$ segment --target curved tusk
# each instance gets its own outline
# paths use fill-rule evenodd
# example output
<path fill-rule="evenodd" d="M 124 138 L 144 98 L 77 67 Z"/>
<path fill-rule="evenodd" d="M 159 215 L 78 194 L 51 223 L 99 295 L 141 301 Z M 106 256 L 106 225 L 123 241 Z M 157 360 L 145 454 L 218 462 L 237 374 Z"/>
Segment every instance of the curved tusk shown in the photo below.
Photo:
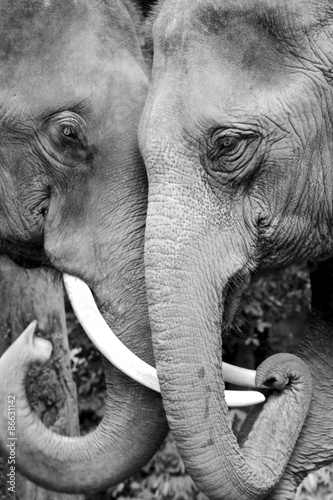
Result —
<path fill-rule="evenodd" d="M 244 407 L 264 403 L 266 398 L 263 394 L 257 391 L 251 391 L 225 390 L 225 397 L 227 405 L 231 408 L 234 407 Z"/>
<path fill-rule="evenodd" d="M 52 351 L 52 345 L 50 341 L 41 337 L 36 337 L 35 332 L 37 325 L 37 320 L 33 320 L 21 334 L 9 347 L 1 356 L 1 364 L 3 370 L 4 363 L 8 363 L 8 367 L 17 361 L 18 356 L 20 355 L 24 361 L 24 365 L 29 365 L 34 362 L 46 363 L 50 358 Z"/>
<path fill-rule="evenodd" d="M 85 332 L 100 352 L 115 366 L 124 373 L 141 384 L 157 392 L 160 392 L 156 369 L 139 358 L 134 354 L 117 338 L 108 325 L 99 311 L 89 288 L 82 280 L 64 273 L 63 277 L 65 286 L 74 311 Z M 265 398 L 261 393 L 254 391 L 225 391 L 226 401 L 229 406 L 246 406 L 263 402 Z M 242 385 L 244 382 L 244 377 L 238 378 L 234 373 L 238 368 L 224 363 L 223 368 L 226 364 L 230 372 L 230 367 L 234 368 L 231 378 L 225 379 L 236 384 L 235 380 L 242 380 Z M 252 372 L 251 370 L 239 369 L 245 372 Z"/>
<path fill-rule="evenodd" d="M 242 368 L 223 362 L 222 363 L 222 371 L 223 377 L 225 382 L 228 382 L 246 387 L 256 388 L 255 379 L 256 375 L 256 371 L 244 368 Z"/>
<path fill-rule="evenodd" d="M 160 392 L 160 388 L 157 376 L 156 369 L 151 366 L 139 358 L 134 354 L 117 338 L 108 325 L 99 311 L 89 288 L 82 280 L 64 273 L 63 278 L 68 295 L 74 311 L 85 332 L 100 352 L 116 367 L 131 378 L 151 389 Z"/>

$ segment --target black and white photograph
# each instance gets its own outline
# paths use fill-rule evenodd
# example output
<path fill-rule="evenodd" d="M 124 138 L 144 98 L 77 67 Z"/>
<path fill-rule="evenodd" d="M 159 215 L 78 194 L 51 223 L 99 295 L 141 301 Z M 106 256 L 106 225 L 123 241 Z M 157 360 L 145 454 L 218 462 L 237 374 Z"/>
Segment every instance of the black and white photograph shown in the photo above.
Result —
<path fill-rule="evenodd" d="M 0 500 L 333 500 L 333 0 L 0 0 Z"/>

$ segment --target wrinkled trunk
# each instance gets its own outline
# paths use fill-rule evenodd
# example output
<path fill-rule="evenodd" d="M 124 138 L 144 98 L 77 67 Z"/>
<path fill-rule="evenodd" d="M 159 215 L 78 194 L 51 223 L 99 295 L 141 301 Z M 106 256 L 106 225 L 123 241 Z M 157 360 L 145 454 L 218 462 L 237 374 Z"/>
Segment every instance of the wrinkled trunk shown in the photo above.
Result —
<path fill-rule="evenodd" d="M 312 294 L 312 308 L 307 335 L 297 350 L 297 355 L 307 363 L 313 379 L 313 396 L 309 412 L 293 453 L 282 480 L 269 497 L 273 500 L 290 500 L 294 498 L 296 488 L 305 475 L 315 469 L 333 462 L 333 430 L 332 426 L 333 412 L 333 329 L 333 260 L 321 263 L 311 276 Z"/>
<path fill-rule="evenodd" d="M 174 150 L 164 148 L 166 162 L 160 161 L 150 165 L 149 203 L 146 234 L 146 282 L 155 356 L 164 405 L 169 424 L 187 469 L 199 487 L 209 498 L 222 500 L 259 499 L 265 497 L 281 477 L 304 421 L 311 400 L 311 378 L 305 365 L 294 357 L 270 359 L 261 366 L 258 375 L 258 384 L 270 380 L 271 384 L 283 390 L 272 395 L 263 409 L 242 450 L 238 446 L 229 423 L 221 369 L 222 353 L 221 329 L 223 313 L 232 314 L 240 292 L 248 280 L 252 251 L 252 236 L 242 219 L 242 210 L 237 211 L 232 199 L 214 197 L 206 183 L 201 180 L 201 166 L 182 158 L 182 165 L 175 166 Z"/>
<path fill-rule="evenodd" d="M 25 386 L 26 374 L 31 362 L 48 359 L 49 345 L 36 338 L 31 342 L 31 336 L 22 335 L 6 352 L 0 360 L 0 375 L 2 386 L 0 407 L 2 414 L 0 432 L 1 449 L 7 452 L 8 436 L 7 400 L 8 394 L 15 394 L 16 428 L 17 445 L 16 452 L 16 464 L 22 473 L 34 482 L 52 490 L 72 493 L 97 491 L 118 483 L 128 477 L 147 462 L 155 452 L 166 435 L 167 427 L 163 408 L 160 396 L 130 379 L 107 362 L 104 363 L 107 391 L 105 415 L 99 427 L 91 433 L 82 437 L 73 437 L 61 436 L 45 426 L 31 409 L 27 401 Z M 135 353 L 151 363 L 151 356 L 149 348 L 150 329 L 145 312 L 144 302 L 140 300 L 139 311 L 133 306 L 133 317 L 125 322 L 124 342 L 131 344 L 135 338 Z M 39 325 L 43 322 L 36 309 L 30 319 L 37 318 Z M 105 282 L 100 287 L 108 287 Z"/>
<path fill-rule="evenodd" d="M 54 347 L 54 361 L 43 371 L 38 367 L 31 371 L 26 383 L 30 401 L 35 411 L 46 425 L 59 432 L 74 436 L 79 435 L 79 428 L 76 392 L 68 360 L 69 356 L 63 293 L 62 286 L 55 281 L 53 273 L 48 270 L 25 270 L 17 266 L 5 257 L 0 257 L 0 298 L 2 307 L 0 311 L 0 351 L 1 355 L 22 332 L 27 323 L 31 321 L 31 317 L 38 315 L 40 327 L 47 338 L 52 338 Z M 8 460 L 3 457 L 1 489 L 0 498 L 14 498 L 18 500 L 66 500 L 84 498 L 44 490 L 29 481 L 23 476 L 17 472 L 15 460 L 16 456 L 16 447 L 20 445 L 15 440 L 15 445 L 11 447 L 11 454 Z M 15 429 L 16 421 L 15 400 L 9 397 L 5 405 Z M 15 430 L 10 435 L 15 438 Z"/>

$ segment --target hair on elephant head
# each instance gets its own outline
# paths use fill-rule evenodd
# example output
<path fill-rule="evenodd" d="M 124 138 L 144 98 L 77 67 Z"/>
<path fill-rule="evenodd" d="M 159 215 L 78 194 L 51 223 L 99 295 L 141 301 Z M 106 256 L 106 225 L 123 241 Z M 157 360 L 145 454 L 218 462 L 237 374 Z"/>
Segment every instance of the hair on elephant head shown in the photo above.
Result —
<path fill-rule="evenodd" d="M 332 460 L 332 403 L 324 408 L 327 436 L 318 429 L 318 415 L 323 405 L 322 393 L 331 403 L 332 357 L 332 327 L 329 321 L 317 328 L 318 315 L 314 313 L 307 338 L 298 352 L 309 368 L 298 358 L 284 356 L 265 362 L 260 379 L 286 388 L 268 400 L 241 450 L 232 434 L 224 402 L 221 368 L 222 348 L 221 332 L 234 314 L 241 295 L 254 272 L 310 259 L 324 260 L 333 255 L 333 229 L 332 112 L 333 94 L 331 82 L 333 18 L 332 3 L 313 0 L 186 1 L 166 0 L 158 5 L 152 18 L 154 53 L 153 78 L 139 129 L 139 139 L 148 174 L 149 188 L 145 251 L 146 283 L 155 357 L 168 421 L 185 464 L 200 488 L 212 499 L 256 499 L 265 497 L 279 481 L 289 460 L 288 474 L 274 494 L 276 498 L 291 498 L 299 476 L 312 467 Z M 310 370 L 315 383 L 313 400 L 299 442 L 291 456 L 311 403 Z M 326 373 L 326 381 L 321 388 L 319 373 Z"/>
<path fill-rule="evenodd" d="M 48 265 L 82 279 L 90 286 L 106 321 L 111 324 L 121 341 L 145 361 L 154 364 L 144 284 L 143 245 L 147 189 L 146 172 L 137 145 L 137 128 L 148 89 L 147 71 L 140 44 L 140 14 L 129 0 L 106 0 L 16 1 L 0 0 L 0 72 L 1 76 L 0 93 L 0 248 L 17 262 L 26 266 Z M 17 400 L 17 435 L 19 442 L 16 459 L 19 469 L 33 481 L 50 489 L 69 492 L 92 491 L 121 481 L 147 462 L 165 437 L 167 426 L 160 395 L 129 379 L 106 361 L 105 368 L 107 395 L 105 416 L 96 431 L 81 438 L 69 438 L 55 434 L 44 427 L 31 412 L 25 401 Z M 40 359 L 49 355 L 48 345 L 32 337 L 28 330 L 21 343 L 11 346 L 10 366 L 1 360 L 3 379 L 2 398 L 14 382 L 9 375 L 20 377 L 15 371 L 30 362 L 33 357 Z M 4 413 L 1 420 L 1 446 L 6 450 L 7 420 Z M 0 405 L 5 413 L 6 402 Z"/>

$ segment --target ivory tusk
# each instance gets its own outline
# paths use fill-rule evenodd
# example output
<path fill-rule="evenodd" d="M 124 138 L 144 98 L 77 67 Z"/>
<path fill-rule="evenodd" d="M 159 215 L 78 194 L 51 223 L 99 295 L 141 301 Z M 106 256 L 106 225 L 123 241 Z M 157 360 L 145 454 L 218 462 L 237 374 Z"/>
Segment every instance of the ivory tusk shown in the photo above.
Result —
<path fill-rule="evenodd" d="M 139 358 L 128 349 L 116 336 L 109 327 L 98 309 L 89 287 L 80 279 L 64 273 L 63 277 L 65 286 L 74 311 L 83 328 L 88 336 L 101 353 L 114 365 L 124 373 L 141 384 L 160 393 L 160 388 L 158 379 L 156 369 Z M 263 402 L 265 398 L 261 393 L 254 391 L 225 391 L 226 401 L 229 407 L 238 406 L 246 406 Z M 253 372 L 250 370 L 241 369 L 243 374 L 237 377 L 237 367 L 233 367 L 224 363 L 223 368 L 227 365 L 227 373 L 232 373 L 232 375 L 225 377 L 225 380 L 236 383 L 235 380 L 241 380 L 243 385 L 250 385 L 245 383 L 244 372 Z M 250 373 L 254 380 L 255 372 Z"/>
<path fill-rule="evenodd" d="M 21 334 L 9 347 L 1 356 L 1 362 L 2 364 L 6 362 L 12 363 L 16 361 L 19 354 L 23 356 L 26 363 L 28 364 L 35 362 L 46 363 L 50 358 L 52 351 L 52 345 L 50 341 L 41 337 L 36 337 L 35 332 L 37 325 L 37 320 L 33 320 Z M 13 358 L 10 357 L 15 353 Z"/>
<path fill-rule="evenodd" d="M 131 378 L 151 389 L 160 392 L 160 388 L 157 376 L 156 369 L 139 358 L 128 349 L 117 337 L 110 328 L 99 311 L 89 288 L 82 280 L 64 273 L 63 277 L 68 296 L 78 320 L 88 336 L 100 352 L 116 367 Z"/>
<path fill-rule="evenodd" d="M 231 408 L 234 407 L 243 407 L 263 403 L 265 400 L 265 396 L 261 393 L 257 391 L 243 391 L 225 390 L 225 397 L 227 405 Z"/>
<path fill-rule="evenodd" d="M 222 370 L 224 381 L 239 385 L 246 387 L 256 388 L 255 379 L 256 375 L 256 371 L 244 368 L 242 368 L 223 362 L 222 363 Z"/>

